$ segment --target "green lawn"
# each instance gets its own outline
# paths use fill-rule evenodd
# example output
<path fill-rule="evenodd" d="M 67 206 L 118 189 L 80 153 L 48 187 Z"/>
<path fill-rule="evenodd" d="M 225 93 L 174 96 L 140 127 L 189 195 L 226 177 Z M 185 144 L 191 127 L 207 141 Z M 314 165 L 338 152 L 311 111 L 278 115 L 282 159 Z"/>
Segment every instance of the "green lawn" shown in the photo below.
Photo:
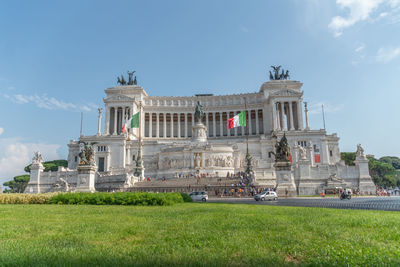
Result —
<path fill-rule="evenodd" d="M 61 266 L 65 265 L 102 266 L 144 265 L 149 266 L 183 265 L 192 266 L 238 266 L 297 265 L 382 266 L 387 265 L 400 266 L 400 212 L 345 210 L 250 205 L 185 203 L 172 206 L 152 207 L 129 206 L 51 205 L 0 205 L 0 266 L 35 266 L 42 265 Z"/>

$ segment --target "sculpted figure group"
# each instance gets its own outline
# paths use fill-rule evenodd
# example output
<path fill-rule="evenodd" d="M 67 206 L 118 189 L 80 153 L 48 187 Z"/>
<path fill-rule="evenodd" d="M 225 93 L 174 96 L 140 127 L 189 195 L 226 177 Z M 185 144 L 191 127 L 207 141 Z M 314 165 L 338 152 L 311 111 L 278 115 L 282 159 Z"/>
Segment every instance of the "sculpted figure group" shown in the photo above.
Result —
<path fill-rule="evenodd" d="M 281 68 L 281 66 L 271 66 L 271 69 L 272 67 L 274 73 L 273 74 L 270 70 L 269 72 L 269 76 L 270 80 L 286 80 L 290 79 L 289 71 L 287 70 L 286 69 L 286 73 L 284 69 L 282 69 L 281 73 L 279 73 Z"/>
<path fill-rule="evenodd" d="M 93 144 L 95 143 L 90 143 L 90 144 L 83 142 L 81 142 L 81 152 L 79 153 L 80 161 L 79 165 L 88 165 L 92 166 L 95 165 L 94 157 L 94 153 Z"/>
<path fill-rule="evenodd" d="M 133 71 L 131 72 L 127 71 L 127 72 L 129 79 L 128 77 L 128 82 L 127 82 L 122 74 L 121 77 L 117 77 L 117 82 L 118 84 L 123 86 L 126 85 L 137 85 L 137 82 L 136 75 L 133 80 L 133 74 L 137 71 Z"/>
<path fill-rule="evenodd" d="M 32 163 L 35 164 L 41 164 L 43 161 L 43 159 L 40 152 L 38 151 L 37 150 L 34 154 L 34 157 L 32 159 Z"/>

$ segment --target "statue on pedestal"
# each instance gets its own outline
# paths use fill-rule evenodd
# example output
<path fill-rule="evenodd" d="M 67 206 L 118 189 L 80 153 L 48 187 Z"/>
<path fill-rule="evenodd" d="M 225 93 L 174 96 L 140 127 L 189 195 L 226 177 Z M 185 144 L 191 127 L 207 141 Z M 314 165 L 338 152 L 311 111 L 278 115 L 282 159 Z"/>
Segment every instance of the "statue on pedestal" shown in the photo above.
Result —
<path fill-rule="evenodd" d="M 34 153 L 34 157 L 32 159 L 32 164 L 41 164 L 43 161 L 41 154 L 39 151 L 37 151 Z"/>
<path fill-rule="evenodd" d="M 275 155 L 275 161 L 278 162 L 278 161 L 285 162 L 289 162 L 290 149 L 285 135 L 285 133 L 282 138 L 275 146 L 276 150 Z"/>
<path fill-rule="evenodd" d="M 362 160 L 366 159 L 366 157 L 364 153 L 364 149 L 362 148 L 361 144 L 358 144 L 357 147 L 356 155 L 356 159 L 364 159 Z"/>
<path fill-rule="evenodd" d="M 195 117 L 195 122 L 199 122 L 201 123 L 204 116 L 203 106 L 200 103 L 200 101 L 197 101 L 197 105 L 196 105 L 194 117 Z"/>

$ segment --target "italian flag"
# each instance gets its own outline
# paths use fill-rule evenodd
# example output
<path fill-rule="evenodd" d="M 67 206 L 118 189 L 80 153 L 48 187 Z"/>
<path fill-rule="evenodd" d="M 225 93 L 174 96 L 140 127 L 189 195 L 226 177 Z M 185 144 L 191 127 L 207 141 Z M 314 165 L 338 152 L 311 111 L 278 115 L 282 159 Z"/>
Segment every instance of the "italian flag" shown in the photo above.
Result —
<path fill-rule="evenodd" d="M 126 121 L 122 128 L 122 133 L 126 132 L 128 128 L 139 128 L 139 112 L 138 112 L 132 116 L 128 121 Z"/>
<path fill-rule="evenodd" d="M 238 114 L 228 120 L 228 128 L 231 129 L 235 127 L 244 126 L 246 126 L 246 111 L 244 110 Z"/>

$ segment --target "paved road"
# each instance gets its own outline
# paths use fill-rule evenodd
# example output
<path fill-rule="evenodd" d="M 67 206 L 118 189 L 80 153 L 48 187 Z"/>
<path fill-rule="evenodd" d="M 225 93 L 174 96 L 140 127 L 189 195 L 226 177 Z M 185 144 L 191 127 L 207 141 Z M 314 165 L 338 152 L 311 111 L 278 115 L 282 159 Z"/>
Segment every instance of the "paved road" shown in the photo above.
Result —
<path fill-rule="evenodd" d="M 208 202 L 222 203 L 253 204 L 262 205 L 285 206 L 317 207 L 327 208 L 350 209 L 384 210 L 391 211 L 400 211 L 400 197 L 354 197 L 350 200 L 341 200 L 338 198 L 315 198 L 295 198 L 279 199 L 276 201 L 256 201 L 251 198 L 210 198 Z"/>

